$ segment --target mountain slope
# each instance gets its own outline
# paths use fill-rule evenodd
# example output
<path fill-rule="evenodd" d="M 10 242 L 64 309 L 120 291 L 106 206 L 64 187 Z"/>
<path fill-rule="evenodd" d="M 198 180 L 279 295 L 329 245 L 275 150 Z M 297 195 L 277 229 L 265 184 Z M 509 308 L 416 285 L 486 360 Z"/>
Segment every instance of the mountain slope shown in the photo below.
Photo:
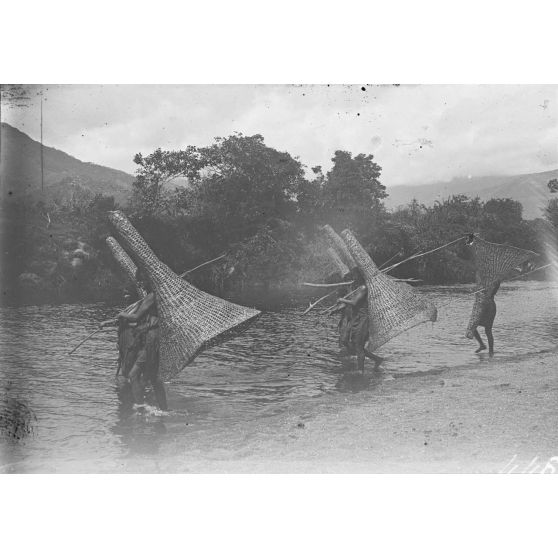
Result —
<path fill-rule="evenodd" d="M 44 164 L 44 198 L 49 199 L 62 199 L 76 192 L 88 191 L 97 194 L 113 195 L 119 204 L 127 203 L 134 177 L 124 172 L 99 165 L 83 162 L 55 148 L 44 146 L 43 150 Z M 1 123 L 0 134 L 0 191 L 2 200 L 27 198 L 42 199 L 41 184 L 41 148 L 39 143 L 17 129 L 5 123 Z"/>
<path fill-rule="evenodd" d="M 0 123 L 0 194 L 2 201 L 26 198 L 52 200 L 62 200 L 85 191 L 113 196 L 120 205 L 126 204 L 134 177 L 124 172 L 92 163 L 83 162 L 58 149 L 44 146 L 44 192 L 41 193 L 40 144 L 16 128 L 4 123 Z M 387 207 L 392 208 L 409 203 L 414 197 L 420 202 L 428 205 L 456 194 L 478 196 L 483 200 L 509 197 L 522 203 L 524 218 L 530 219 L 541 216 L 550 196 L 547 186 L 549 179 L 558 178 L 558 169 L 550 171 L 512 176 L 500 176 L 457 178 L 449 182 L 388 187 Z M 177 180 L 175 185 L 184 187 L 188 182 Z"/>
<path fill-rule="evenodd" d="M 387 189 L 389 196 L 386 200 L 386 207 L 392 208 L 409 203 L 413 198 L 429 206 L 437 200 L 442 200 L 457 194 L 463 194 L 473 197 L 478 196 L 484 201 L 493 198 L 511 198 L 523 204 L 523 218 L 530 219 L 542 216 L 543 210 L 550 198 L 550 193 L 547 187 L 548 182 L 553 178 L 558 178 L 558 169 L 550 171 L 513 176 L 498 176 L 463 178 L 456 178 L 449 182 L 427 184 L 412 186 L 394 186 Z"/>

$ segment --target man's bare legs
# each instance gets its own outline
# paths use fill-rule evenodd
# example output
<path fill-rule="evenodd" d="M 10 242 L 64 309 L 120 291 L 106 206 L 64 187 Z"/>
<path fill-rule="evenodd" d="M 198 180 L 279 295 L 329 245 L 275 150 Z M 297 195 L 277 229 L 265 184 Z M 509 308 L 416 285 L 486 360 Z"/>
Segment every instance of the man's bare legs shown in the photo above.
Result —
<path fill-rule="evenodd" d="M 479 344 L 479 348 L 475 351 L 475 353 L 479 353 L 487 348 L 482 339 L 477 329 L 475 328 L 474 332 L 474 336 L 476 340 L 477 340 Z"/>
<path fill-rule="evenodd" d="M 365 356 L 374 361 L 375 366 L 375 370 L 378 370 L 379 366 L 383 361 L 384 359 L 372 353 L 366 349 L 364 348 L 357 351 L 357 365 L 359 370 L 364 374 L 364 368 Z"/>
<path fill-rule="evenodd" d="M 374 361 L 375 366 L 375 370 L 377 370 L 379 366 L 384 360 L 383 358 L 378 356 L 364 348 L 364 352 L 366 356 L 370 359 Z"/>
<path fill-rule="evenodd" d="M 491 327 L 485 327 L 485 333 L 488 341 L 489 349 L 489 356 L 493 356 L 494 354 L 494 340 Z"/>
<path fill-rule="evenodd" d="M 143 373 L 145 367 L 145 363 L 136 363 L 130 372 L 130 381 L 133 397 L 135 404 L 142 405 L 145 401 L 145 394 L 146 380 Z M 158 376 L 150 377 L 149 380 L 153 388 L 157 403 L 160 409 L 164 411 L 168 410 L 166 393 L 163 381 Z"/>
<path fill-rule="evenodd" d="M 136 362 L 132 368 L 129 375 L 130 382 L 132 390 L 133 397 L 136 404 L 141 405 L 144 403 L 144 385 L 142 376 L 143 368 L 143 363 Z"/>
<path fill-rule="evenodd" d="M 357 366 L 361 373 L 364 373 L 364 368 L 365 356 L 364 349 L 359 349 L 357 352 Z"/>
<path fill-rule="evenodd" d="M 151 382 L 153 389 L 159 408 L 163 411 L 167 411 L 168 408 L 165 389 L 163 381 L 157 376 L 156 378 L 151 378 Z"/>

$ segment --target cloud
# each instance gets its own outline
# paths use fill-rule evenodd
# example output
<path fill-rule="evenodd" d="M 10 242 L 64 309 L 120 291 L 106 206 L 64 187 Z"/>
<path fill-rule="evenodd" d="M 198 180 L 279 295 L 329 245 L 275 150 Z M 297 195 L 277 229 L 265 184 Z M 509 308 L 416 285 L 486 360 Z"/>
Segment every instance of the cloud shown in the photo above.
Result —
<path fill-rule="evenodd" d="M 382 179 L 386 185 L 449 180 L 455 176 L 505 174 L 541 171 L 556 167 L 558 162 L 558 88 L 554 86 L 363 86 L 197 86 L 94 86 L 44 86 L 44 142 L 81 159 L 133 172 L 132 158 L 136 152 L 149 153 L 156 148 L 179 149 L 189 145 L 207 145 L 217 136 L 226 136 L 236 131 L 248 134 L 262 133 L 269 145 L 297 156 L 309 167 L 319 165 L 328 170 L 334 152 L 339 149 L 373 154 L 383 170 Z M 18 127 L 36 139 L 39 135 L 39 97 L 35 95 L 29 107 L 3 108 L 2 119 Z"/>

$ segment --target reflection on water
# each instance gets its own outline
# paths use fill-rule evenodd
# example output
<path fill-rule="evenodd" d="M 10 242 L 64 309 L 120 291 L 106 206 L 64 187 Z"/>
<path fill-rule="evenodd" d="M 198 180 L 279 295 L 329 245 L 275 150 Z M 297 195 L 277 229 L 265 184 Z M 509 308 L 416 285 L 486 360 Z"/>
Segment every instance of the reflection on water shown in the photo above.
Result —
<path fill-rule="evenodd" d="M 70 357 L 67 351 L 117 309 L 100 304 L 10 308 L 0 309 L 0 351 L 1 381 L 3 393 L 8 389 L 26 402 L 37 416 L 38 424 L 35 435 L 17 446 L 2 444 L 3 461 L 95 459 L 123 458 L 127 455 L 154 455 L 166 451 L 179 451 L 200 443 L 211 444 L 215 434 L 225 425 L 246 438 L 255 430 L 259 418 L 279 414 L 287 407 L 304 409 L 305 402 L 326 393 L 343 395 L 373 389 L 386 380 L 402 381 L 403 389 L 412 389 L 412 378 L 424 374 L 441 373 L 449 367 L 478 366 L 486 356 L 474 354 L 475 342 L 465 339 L 464 334 L 472 304 L 467 287 L 423 288 L 439 304 L 439 322 L 417 327 L 397 337 L 377 352 L 386 358 L 381 373 L 374 375 L 371 362 L 366 376 L 354 373 L 354 361 L 337 356 L 336 318 L 327 318 L 315 312 L 304 315 L 296 307 L 266 314 L 242 335 L 202 354 L 177 378 L 167 385 L 171 413 L 160 416 L 150 411 L 140 412 L 118 399 L 114 383 L 117 356 L 115 330 L 105 330 L 95 336 Z M 518 282 L 502 286 L 497 297 L 498 312 L 494 328 L 496 359 L 552 349 L 558 333 L 558 286 L 551 284 Z"/>

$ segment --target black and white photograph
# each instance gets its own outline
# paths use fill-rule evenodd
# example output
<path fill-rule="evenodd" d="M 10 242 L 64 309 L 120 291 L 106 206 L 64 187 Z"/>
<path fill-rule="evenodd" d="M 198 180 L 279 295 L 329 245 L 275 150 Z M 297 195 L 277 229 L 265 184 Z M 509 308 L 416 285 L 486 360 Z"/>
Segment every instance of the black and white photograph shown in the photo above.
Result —
<path fill-rule="evenodd" d="M 0 472 L 2 556 L 260 558 L 418 557 L 439 558 L 555 556 L 558 457 L 558 75 L 556 71 L 556 5 L 548 0 L 525 3 L 363 0 L 265 3 L 254 0 L 187 2 L 29 0 L 2 4 L 2 62 L 0 66 Z"/>
<path fill-rule="evenodd" d="M 558 87 L 554 85 L 414 85 L 392 84 L 242 85 L 11 85 L 2 85 L 1 162 L 2 285 L 1 314 L 1 469 L 2 473 L 553 473 L 558 470 L 557 354 L 558 316 Z"/>

